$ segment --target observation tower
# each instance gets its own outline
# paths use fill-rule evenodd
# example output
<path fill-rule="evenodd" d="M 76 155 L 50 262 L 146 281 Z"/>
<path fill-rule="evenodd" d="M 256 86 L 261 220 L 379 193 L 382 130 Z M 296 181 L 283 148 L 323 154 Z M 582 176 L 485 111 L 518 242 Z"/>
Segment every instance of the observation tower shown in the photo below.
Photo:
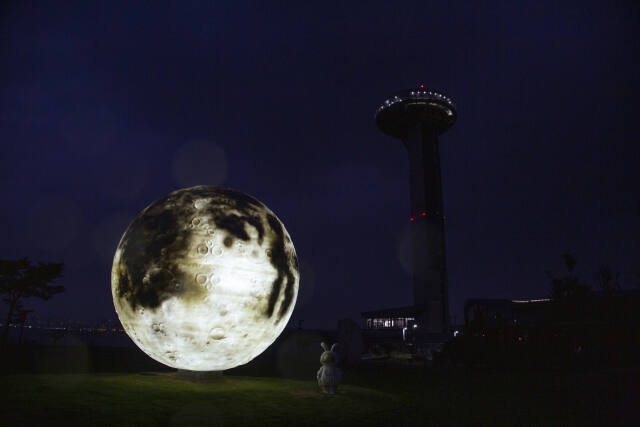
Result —
<path fill-rule="evenodd" d="M 433 342 L 444 342 L 449 331 L 450 325 L 444 227 L 444 214 L 438 137 L 455 123 L 457 116 L 456 108 L 450 99 L 442 94 L 419 85 L 416 89 L 399 92 L 391 96 L 378 107 L 375 117 L 377 126 L 383 133 L 401 140 L 408 151 L 410 174 L 410 214 L 413 269 L 412 280 L 415 313 L 418 326 L 417 334 Z"/>

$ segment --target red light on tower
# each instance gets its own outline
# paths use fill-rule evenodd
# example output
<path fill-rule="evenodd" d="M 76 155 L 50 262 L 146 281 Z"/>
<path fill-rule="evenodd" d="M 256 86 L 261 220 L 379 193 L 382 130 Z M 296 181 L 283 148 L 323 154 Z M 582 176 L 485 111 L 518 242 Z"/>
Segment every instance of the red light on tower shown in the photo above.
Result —
<path fill-rule="evenodd" d="M 416 218 L 412 216 L 411 218 L 410 216 L 410 221 L 414 221 L 415 219 Z"/>
<path fill-rule="evenodd" d="M 422 212 L 421 215 L 421 216 L 425 217 L 423 216 L 426 216 L 426 212 Z"/>
<path fill-rule="evenodd" d="M 419 87 L 420 89 L 424 89 L 424 84 L 420 84 Z"/>

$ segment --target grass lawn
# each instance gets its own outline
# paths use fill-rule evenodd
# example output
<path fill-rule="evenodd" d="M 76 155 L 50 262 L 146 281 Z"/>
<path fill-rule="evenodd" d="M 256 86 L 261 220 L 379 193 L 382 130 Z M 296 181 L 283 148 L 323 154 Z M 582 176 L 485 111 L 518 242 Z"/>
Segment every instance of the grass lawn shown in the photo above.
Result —
<path fill-rule="evenodd" d="M 520 425 L 635 424 L 640 422 L 636 405 L 640 400 L 638 389 L 640 371 L 584 373 L 470 372 L 446 372 L 390 364 L 368 365 L 346 373 L 338 396 L 320 395 L 315 381 L 226 375 L 217 380 L 199 383 L 181 379 L 170 373 L 153 375 L 131 374 L 17 374 L 0 376 L 4 396 L 0 401 L 1 425 L 13 426 L 32 425 L 237 425 L 378 425 L 382 426 L 443 424 Z"/>

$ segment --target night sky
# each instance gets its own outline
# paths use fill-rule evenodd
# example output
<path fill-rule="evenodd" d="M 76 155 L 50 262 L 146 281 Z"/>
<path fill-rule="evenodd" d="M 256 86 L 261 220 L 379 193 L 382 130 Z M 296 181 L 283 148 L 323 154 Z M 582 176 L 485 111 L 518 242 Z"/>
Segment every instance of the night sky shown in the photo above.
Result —
<path fill-rule="evenodd" d="M 358 319 L 361 311 L 412 304 L 408 248 L 409 193 L 407 153 L 402 143 L 377 131 L 373 113 L 388 94 L 423 83 L 451 97 L 458 107 L 458 122 L 440 138 L 451 312 L 461 323 L 464 300 L 473 297 L 535 298 L 549 296 L 550 284 L 544 270 L 562 271 L 562 252 L 575 252 L 581 277 L 593 283 L 593 272 L 603 263 L 622 273 L 622 287 L 638 286 L 640 243 L 640 153 L 639 140 L 640 12 L 632 3 L 580 2 L 360 2 L 45 2 L 15 1 L 0 8 L 0 178 L 3 190 L 0 208 L 0 258 L 65 262 L 64 293 L 47 302 L 27 301 L 37 316 L 91 321 L 116 317 L 110 290 L 110 269 L 115 248 L 128 223 L 148 204 L 175 189 L 196 185 L 225 185 L 255 196 L 275 212 L 291 234 L 301 263 L 300 295 L 290 324 L 304 320 L 304 327 L 334 328 L 338 318 Z"/>

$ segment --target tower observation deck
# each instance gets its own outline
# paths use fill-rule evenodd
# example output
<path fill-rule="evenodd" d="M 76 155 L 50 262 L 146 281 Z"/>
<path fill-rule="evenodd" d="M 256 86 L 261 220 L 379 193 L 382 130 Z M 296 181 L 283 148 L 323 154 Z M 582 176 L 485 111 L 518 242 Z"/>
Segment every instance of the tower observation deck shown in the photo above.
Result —
<path fill-rule="evenodd" d="M 421 85 L 418 89 L 399 92 L 391 96 L 378 107 L 375 117 L 377 126 L 383 133 L 402 140 L 408 152 L 410 173 L 410 211 L 412 258 L 413 262 L 412 283 L 414 295 L 414 305 L 419 313 L 417 320 L 422 335 L 433 341 L 444 340 L 449 330 L 449 308 L 444 229 L 444 214 L 438 137 L 455 123 L 457 116 L 456 108 L 449 98 L 435 91 L 426 89 Z"/>

